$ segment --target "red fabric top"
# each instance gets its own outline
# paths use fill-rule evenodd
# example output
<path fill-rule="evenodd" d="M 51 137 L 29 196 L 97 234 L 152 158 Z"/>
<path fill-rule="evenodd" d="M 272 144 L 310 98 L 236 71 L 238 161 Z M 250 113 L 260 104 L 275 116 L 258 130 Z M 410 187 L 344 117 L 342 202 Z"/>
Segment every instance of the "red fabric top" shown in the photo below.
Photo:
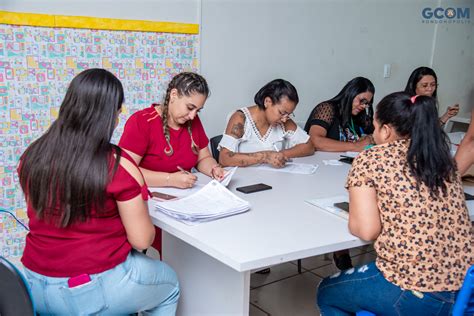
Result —
<path fill-rule="evenodd" d="M 106 188 L 105 210 L 98 215 L 96 210 L 91 210 L 91 217 L 85 222 L 78 222 L 64 228 L 58 227 L 51 223 L 40 220 L 35 216 L 35 211 L 29 204 L 27 208 L 30 231 L 27 235 L 25 248 L 22 259 L 23 264 L 29 269 L 43 275 L 53 277 L 73 277 L 84 273 L 91 274 L 99 273 L 108 270 L 125 261 L 132 247 L 128 242 L 125 229 L 120 218 L 116 201 L 127 201 L 142 193 L 143 200 L 148 200 L 148 189 L 145 185 L 141 187 L 138 183 L 120 164 L 113 178 Z M 122 151 L 122 159 L 125 158 L 133 162 L 132 158 L 126 153 Z M 113 166 L 115 159 L 111 159 L 111 169 Z"/>
<path fill-rule="evenodd" d="M 127 121 L 120 141 L 119 146 L 136 154 L 142 157 L 140 167 L 153 171 L 168 172 L 178 172 L 178 166 L 184 169 L 189 170 L 196 165 L 198 157 L 192 150 L 191 145 L 191 139 L 186 126 L 182 127 L 177 130 L 169 127 L 170 141 L 174 151 L 172 155 L 168 156 L 164 153 L 164 149 L 168 148 L 163 131 L 163 126 L 161 117 L 154 108 L 158 104 L 152 104 L 151 107 L 141 110 L 133 114 Z M 205 148 L 209 142 L 201 122 L 197 115 L 192 121 L 191 130 L 194 141 L 200 149 Z"/>

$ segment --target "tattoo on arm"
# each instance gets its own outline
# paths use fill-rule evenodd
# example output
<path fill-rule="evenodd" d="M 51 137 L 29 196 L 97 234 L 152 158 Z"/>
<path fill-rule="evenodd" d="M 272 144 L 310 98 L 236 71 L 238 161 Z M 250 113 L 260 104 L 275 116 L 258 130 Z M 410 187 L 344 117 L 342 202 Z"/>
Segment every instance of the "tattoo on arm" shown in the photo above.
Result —
<path fill-rule="evenodd" d="M 252 165 L 256 163 L 260 163 L 265 162 L 267 161 L 269 156 L 268 153 L 264 152 L 248 153 L 237 153 L 229 151 L 227 152 L 226 153 L 227 157 L 231 158 L 235 157 L 235 159 L 238 159 L 240 167 L 241 166 L 245 166 Z M 245 157 L 251 158 L 251 160 L 245 159 Z"/>
<path fill-rule="evenodd" d="M 243 136 L 244 130 L 244 126 L 241 122 L 234 124 L 231 129 L 231 135 L 238 137 L 236 138 L 241 138 Z"/>

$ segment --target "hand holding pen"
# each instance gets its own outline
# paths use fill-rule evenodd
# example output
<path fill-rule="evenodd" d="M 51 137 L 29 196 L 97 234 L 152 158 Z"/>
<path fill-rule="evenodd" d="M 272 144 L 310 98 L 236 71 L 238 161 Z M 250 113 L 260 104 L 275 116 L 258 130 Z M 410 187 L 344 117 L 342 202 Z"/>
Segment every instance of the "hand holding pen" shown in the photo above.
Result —
<path fill-rule="evenodd" d="M 286 160 L 286 162 L 292 162 L 293 160 L 294 159 L 285 156 Z M 274 143 L 273 146 L 275 150 L 275 151 L 280 152 L 280 151 L 276 145 Z"/>
<path fill-rule="evenodd" d="M 271 165 L 276 168 L 280 168 L 284 167 L 288 159 L 283 153 L 279 151 L 276 145 L 272 145 L 275 150 L 276 151 L 270 151 L 266 152 L 266 157 L 265 162 Z"/>
<path fill-rule="evenodd" d="M 197 180 L 197 176 L 179 166 L 177 166 L 178 172 L 174 173 L 173 174 L 175 187 L 182 188 L 189 188 L 193 187 Z"/>

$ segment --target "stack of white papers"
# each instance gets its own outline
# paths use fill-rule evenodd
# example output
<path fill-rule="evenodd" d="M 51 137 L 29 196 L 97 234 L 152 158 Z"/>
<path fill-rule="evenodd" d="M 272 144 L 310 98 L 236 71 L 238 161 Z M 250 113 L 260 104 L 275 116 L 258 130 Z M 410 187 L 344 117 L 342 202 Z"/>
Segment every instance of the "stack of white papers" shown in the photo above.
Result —
<path fill-rule="evenodd" d="M 185 223 L 190 224 L 209 221 L 237 214 L 245 212 L 250 209 L 250 203 L 238 197 L 216 180 L 213 180 L 198 191 L 190 195 L 180 199 L 165 201 L 159 201 L 155 202 L 156 210 Z"/>

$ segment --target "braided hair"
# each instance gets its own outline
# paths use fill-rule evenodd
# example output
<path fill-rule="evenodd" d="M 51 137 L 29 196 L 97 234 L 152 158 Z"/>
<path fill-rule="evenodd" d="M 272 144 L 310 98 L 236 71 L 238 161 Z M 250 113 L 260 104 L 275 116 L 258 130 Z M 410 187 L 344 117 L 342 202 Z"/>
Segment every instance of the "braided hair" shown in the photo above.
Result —
<path fill-rule="evenodd" d="M 209 95 L 209 89 L 206 80 L 201 75 L 191 72 L 183 72 L 173 77 L 167 88 L 162 108 L 163 131 L 167 145 L 164 149 L 164 153 L 168 156 L 173 155 L 174 151 L 170 142 L 170 136 L 168 122 L 168 112 L 171 90 L 176 89 L 179 96 L 190 96 L 196 93 L 203 95 L 207 98 Z M 191 128 L 192 122 L 190 119 L 187 123 L 187 129 L 191 139 L 191 147 L 193 152 L 197 155 L 199 149 L 193 138 Z"/>

